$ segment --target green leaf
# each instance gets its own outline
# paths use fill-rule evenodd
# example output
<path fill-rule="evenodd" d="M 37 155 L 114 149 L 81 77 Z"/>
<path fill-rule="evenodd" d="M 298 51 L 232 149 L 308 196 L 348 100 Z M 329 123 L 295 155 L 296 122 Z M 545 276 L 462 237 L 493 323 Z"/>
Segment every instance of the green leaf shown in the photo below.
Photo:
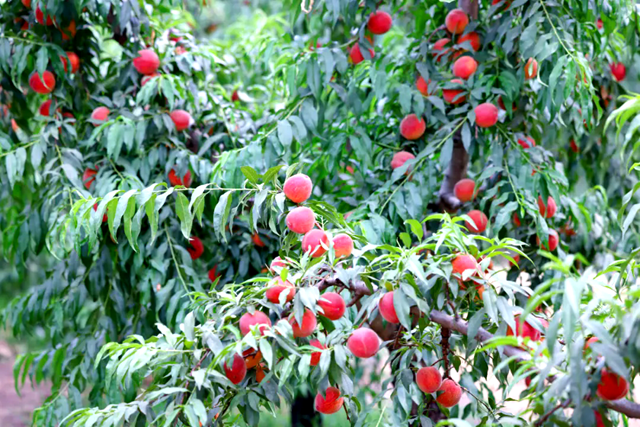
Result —
<path fill-rule="evenodd" d="M 233 199 L 232 197 L 233 191 L 227 191 L 220 197 L 216 206 L 214 210 L 213 223 L 214 232 L 226 242 L 227 240 L 226 231 L 226 227 Z"/>
<path fill-rule="evenodd" d="M 293 134 L 292 129 L 290 123 L 286 120 L 282 120 L 277 123 L 277 130 L 278 138 L 285 148 L 290 147 L 293 139 Z"/>
<path fill-rule="evenodd" d="M 193 219 L 189 210 L 189 201 L 187 197 L 181 192 L 177 193 L 176 208 L 176 213 L 181 223 L 181 231 L 183 235 L 186 239 L 190 239 L 191 230 Z"/>
<path fill-rule="evenodd" d="M 260 178 L 260 176 L 254 169 L 249 166 L 244 166 L 240 168 L 242 173 L 247 179 L 251 183 L 255 185 L 257 184 Z"/>

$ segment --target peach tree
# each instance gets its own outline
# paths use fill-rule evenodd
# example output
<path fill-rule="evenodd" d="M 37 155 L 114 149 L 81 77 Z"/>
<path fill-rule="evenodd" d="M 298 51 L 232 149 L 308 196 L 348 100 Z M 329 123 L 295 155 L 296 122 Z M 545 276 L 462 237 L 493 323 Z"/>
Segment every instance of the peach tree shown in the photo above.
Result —
<path fill-rule="evenodd" d="M 636 47 L 638 12 L 626 3 L 459 0 L 459 4 L 343 1 L 225 4 L 208 5 L 167 1 L 84 2 L 9 1 L 2 4 L 1 84 L 2 228 L 3 254 L 22 275 L 35 262 L 44 264 L 38 285 L 14 300 L 3 314 L 15 335 L 40 334 L 49 346 L 23 355 L 15 365 L 16 384 L 51 380 L 53 394 L 34 415 L 33 425 L 256 425 L 265 410 L 276 415 L 283 400 L 293 403 L 303 390 L 312 390 L 308 409 L 328 415 L 343 410 L 352 425 L 471 425 L 475 424 L 608 425 L 640 416 L 640 406 L 631 399 L 638 363 L 638 232 L 637 99 L 619 104 L 618 94 L 637 89 Z M 514 411 L 509 400 L 526 402 L 526 410 Z"/>

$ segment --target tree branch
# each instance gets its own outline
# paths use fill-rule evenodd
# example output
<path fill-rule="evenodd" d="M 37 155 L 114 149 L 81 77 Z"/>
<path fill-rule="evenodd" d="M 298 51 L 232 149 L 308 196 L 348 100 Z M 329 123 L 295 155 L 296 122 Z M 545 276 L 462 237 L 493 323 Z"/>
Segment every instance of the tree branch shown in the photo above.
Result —
<path fill-rule="evenodd" d="M 439 192 L 440 200 L 443 210 L 450 212 L 457 211 L 462 204 L 454 195 L 454 188 L 457 182 L 466 176 L 469 157 L 462 142 L 461 130 L 458 130 L 453 137 L 454 143 L 450 163 L 447 169 Z"/>

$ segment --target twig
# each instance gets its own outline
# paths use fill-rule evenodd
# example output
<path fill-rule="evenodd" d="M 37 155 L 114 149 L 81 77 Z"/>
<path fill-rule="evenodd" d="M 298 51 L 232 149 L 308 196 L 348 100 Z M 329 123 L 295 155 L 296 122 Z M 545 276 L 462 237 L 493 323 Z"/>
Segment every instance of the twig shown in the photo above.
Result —
<path fill-rule="evenodd" d="M 165 231 L 169 245 L 173 261 L 178 274 L 179 279 L 181 282 L 187 295 L 188 295 L 192 303 L 194 302 L 192 297 L 189 292 L 189 290 L 184 279 L 175 255 L 172 240 L 167 227 L 165 223 Z"/>
<path fill-rule="evenodd" d="M 572 400 L 568 399 L 558 404 L 553 408 L 536 421 L 534 425 L 535 427 L 539 427 L 543 425 L 556 411 L 562 408 L 566 408 L 570 403 L 571 401 Z"/>

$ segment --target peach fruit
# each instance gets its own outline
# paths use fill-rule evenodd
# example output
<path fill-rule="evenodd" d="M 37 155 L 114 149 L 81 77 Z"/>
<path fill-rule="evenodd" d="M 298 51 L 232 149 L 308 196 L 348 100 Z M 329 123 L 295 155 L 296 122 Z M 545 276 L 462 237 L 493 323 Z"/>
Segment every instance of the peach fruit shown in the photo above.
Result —
<path fill-rule="evenodd" d="M 344 300 L 341 295 L 335 292 L 325 292 L 320 298 L 317 303 L 324 311 L 320 314 L 333 321 L 340 319 L 344 314 L 346 310 L 346 305 Z"/>
<path fill-rule="evenodd" d="M 294 203 L 301 203 L 307 200 L 311 194 L 313 186 L 311 179 L 306 175 L 301 173 L 292 176 L 287 179 L 284 184 L 283 189 L 285 196 Z"/>
<path fill-rule="evenodd" d="M 306 207 L 297 207 L 292 210 L 287 214 L 285 222 L 288 228 L 293 232 L 299 234 L 305 234 L 312 230 L 314 226 L 315 222 L 315 214 L 310 208 Z"/>

